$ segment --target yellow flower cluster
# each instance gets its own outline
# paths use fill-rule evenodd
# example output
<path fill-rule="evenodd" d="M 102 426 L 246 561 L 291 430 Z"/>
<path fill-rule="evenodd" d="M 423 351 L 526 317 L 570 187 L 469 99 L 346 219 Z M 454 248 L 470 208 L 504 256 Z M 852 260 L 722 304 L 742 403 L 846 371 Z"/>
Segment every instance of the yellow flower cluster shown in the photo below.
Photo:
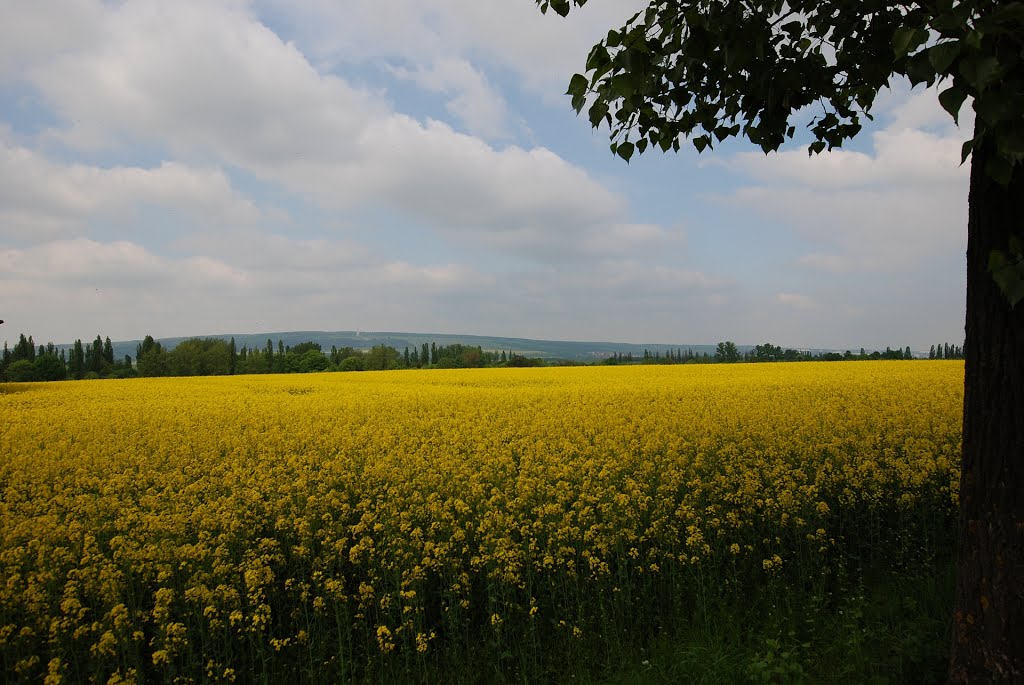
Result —
<path fill-rule="evenodd" d="M 686 611 L 700 577 L 741 584 L 784 582 L 787 574 L 825 574 L 836 555 L 854 545 L 912 555 L 942 534 L 957 505 L 963 363 L 916 361 L 427 371 L 53 383 L 0 389 L 0 655 L 13 678 L 52 682 L 252 681 L 259 673 L 338 682 L 399 661 L 407 667 L 440 652 L 528 653 L 618 635 L 664 611 Z"/>

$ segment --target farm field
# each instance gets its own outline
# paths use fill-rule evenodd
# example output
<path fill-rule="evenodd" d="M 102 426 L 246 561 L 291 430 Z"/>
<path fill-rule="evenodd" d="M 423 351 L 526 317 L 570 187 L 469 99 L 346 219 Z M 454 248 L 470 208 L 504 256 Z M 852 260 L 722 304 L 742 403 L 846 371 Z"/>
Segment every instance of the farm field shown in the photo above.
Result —
<path fill-rule="evenodd" d="M 949 562 L 955 532 L 964 364 L 953 361 L 877 362 L 410 371 L 76 382 L 0 386 L 0 663 L 9 680 L 31 682 L 540 682 L 603 677 L 666 636 L 689 634 L 756 609 L 763 622 L 790 606 L 836 616 L 878 573 L 912 582 Z M 804 665 L 768 652 L 802 636 L 784 632 L 742 667 L 752 681 L 798 682 Z"/>

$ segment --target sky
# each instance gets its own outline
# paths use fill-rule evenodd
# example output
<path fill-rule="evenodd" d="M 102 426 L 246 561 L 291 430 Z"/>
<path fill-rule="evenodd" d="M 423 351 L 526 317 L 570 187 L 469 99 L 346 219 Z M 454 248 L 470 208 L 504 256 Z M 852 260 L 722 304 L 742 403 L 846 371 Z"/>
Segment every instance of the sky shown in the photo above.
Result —
<path fill-rule="evenodd" d="M 958 155 L 973 122 L 967 106 L 957 129 L 931 91 L 896 81 L 875 101 L 874 120 L 845 148 L 809 158 L 806 135 L 770 156 L 739 140 L 699 154 L 687 142 L 676 155 L 650 151 L 627 164 L 609 153 L 607 129 L 595 131 L 569 107 L 566 86 L 596 41 L 644 4 L 631 0 L 594 0 L 565 18 L 540 13 L 532 0 L 0 0 L 0 315 L 0 337 L 13 343 L 21 332 L 57 344 L 108 335 L 113 340 L 296 330 L 402 331 L 665 344 L 762 343 L 832 349 L 903 347 L 926 351 L 931 344 L 963 340 L 968 170 Z"/>

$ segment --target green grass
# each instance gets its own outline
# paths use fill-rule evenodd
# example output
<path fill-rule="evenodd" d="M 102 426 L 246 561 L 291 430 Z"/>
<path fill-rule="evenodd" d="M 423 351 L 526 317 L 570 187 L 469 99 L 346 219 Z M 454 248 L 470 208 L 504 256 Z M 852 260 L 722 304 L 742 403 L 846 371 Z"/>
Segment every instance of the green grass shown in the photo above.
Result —
<path fill-rule="evenodd" d="M 923 684 L 944 682 L 948 655 L 954 576 L 953 562 L 946 561 L 931 568 L 923 568 L 911 573 L 897 574 L 876 569 L 868 570 L 839 597 L 784 597 L 779 601 L 749 599 L 729 606 L 726 599 L 706 621 L 697 621 L 671 635 L 661 635 L 647 648 L 607 675 L 580 680 L 604 685 L 752 683 Z"/>

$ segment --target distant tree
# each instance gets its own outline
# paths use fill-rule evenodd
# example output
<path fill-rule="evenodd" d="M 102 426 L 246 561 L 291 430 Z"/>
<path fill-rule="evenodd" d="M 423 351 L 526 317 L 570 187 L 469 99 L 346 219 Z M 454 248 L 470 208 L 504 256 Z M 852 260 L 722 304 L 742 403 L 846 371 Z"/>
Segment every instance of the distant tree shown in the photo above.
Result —
<path fill-rule="evenodd" d="M 298 361 L 298 366 L 297 371 L 300 373 L 323 372 L 330 368 L 331 364 L 330 360 L 318 349 L 307 349 L 303 354 L 297 357 Z"/>
<path fill-rule="evenodd" d="M 355 355 L 353 356 L 345 357 L 338 366 L 339 371 L 345 372 L 352 371 L 364 371 L 364 361 L 362 356 Z"/>
<path fill-rule="evenodd" d="M 519 354 L 514 354 L 508 359 L 507 366 L 512 368 L 535 367 L 543 366 L 544 364 L 543 360 L 536 358 L 529 358 Z"/>
<path fill-rule="evenodd" d="M 218 338 L 191 338 L 181 342 L 168 353 L 168 367 L 170 375 L 184 376 L 228 375 L 230 371 L 230 348 L 228 342 Z"/>
<path fill-rule="evenodd" d="M 375 346 L 365 353 L 364 358 L 364 366 L 366 370 L 388 370 L 398 368 L 400 358 L 398 352 L 392 347 L 381 344 Z"/>
<path fill-rule="evenodd" d="M 19 341 L 15 346 L 10 356 L 11 363 L 21 360 L 34 361 L 35 355 L 35 348 L 31 336 L 26 337 L 23 333 L 19 335 Z"/>
<path fill-rule="evenodd" d="M 114 364 L 114 353 L 112 343 L 108 335 L 105 339 L 103 345 L 103 358 L 107 364 L 112 365 Z"/>
<path fill-rule="evenodd" d="M 71 356 L 69 362 L 69 374 L 72 379 L 82 379 L 86 373 L 84 349 L 81 339 L 76 339 L 72 349 Z"/>
<path fill-rule="evenodd" d="M 7 380 L 13 382 L 30 382 L 39 380 L 36 367 L 33 360 L 25 359 L 18 359 L 10 364 L 6 369 L 4 373 Z"/>
<path fill-rule="evenodd" d="M 258 349 L 254 349 L 246 354 L 244 360 L 240 358 L 236 371 L 240 374 L 263 374 L 269 372 L 269 367 L 267 361 L 266 355 Z"/>
<path fill-rule="evenodd" d="M 237 372 L 238 358 L 238 353 L 233 335 L 230 339 L 229 348 L 229 374 L 233 375 Z"/>
<path fill-rule="evenodd" d="M 771 343 L 765 343 L 762 345 L 756 345 L 753 351 L 752 359 L 755 361 L 765 362 L 778 361 L 782 360 L 783 355 L 783 351 L 781 347 L 772 345 Z"/>
<path fill-rule="evenodd" d="M 318 352 L 322 352 L 322 348 L 319 343 L 310 341 L 300 343 L 289 349 L 289 353 L 300 357 L 310 350 L 314 350 Z"/>
<path fill-rule="evenodd" d="M 730 363 L 736 362 L 740 360 L 740 353 L 735 343 L 731 341 L 718 342 L 715 354 L 715 360 L 719 362 Z"/>
<path fill-rule="evenodd" d="M 136 365 L 139 375 L 149 377 L 157 377 L 169 375 L 169 365 L 166 352 L 160 342 L 154 341 L 147 335 L 148 345 L 145 341 L 139 349 L 143 350 L 137 356 L 136 361 Z"/>
<path fill-rule="evenodd" d="M 101 374 L 105 367 L 104 345 L 101 336 L 97 335 L 91 346 L 90 353 L 87 357 L 87 363 L 88 371 Z"/>
<path fill-rule="evenodd" d="M 45 352 L 37 356 L 33 363 L 35 370 L 36 379 L 42 381 L 54 381 L 65 380 L 67 377 L 67 371 L 63 362 L 59 356 L 55 353 L 49 353 Z"/>

